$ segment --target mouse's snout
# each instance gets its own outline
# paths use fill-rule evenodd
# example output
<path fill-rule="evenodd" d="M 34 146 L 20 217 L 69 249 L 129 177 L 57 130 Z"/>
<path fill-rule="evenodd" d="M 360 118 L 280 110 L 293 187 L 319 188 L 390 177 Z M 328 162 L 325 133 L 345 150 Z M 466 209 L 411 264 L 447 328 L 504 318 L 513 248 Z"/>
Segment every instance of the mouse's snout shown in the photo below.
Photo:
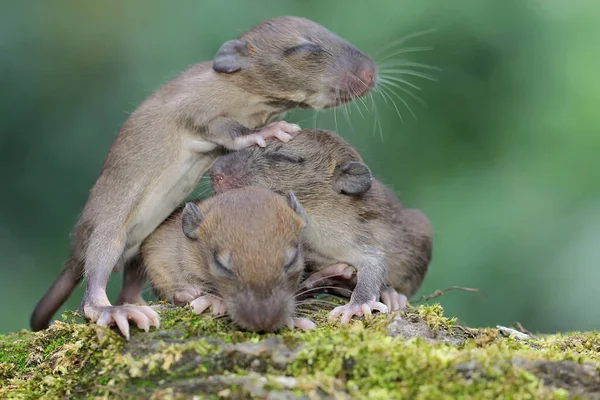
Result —
<path fill-rule="evenodd" d="M 374 87 L 376 80 L 376 76 L 377 72 L 375 64 L 369 60 L 359 69 L 358 78 L 365 84 L 368 89 L 366 89 L 364 94 L 369 91 Z"/>
<path fill-rule="evenodd" d="M 218 194 L 237 187 L 236 182 L 239 180 L 236 176 L 238 175 L 230 163 L 225 162 L 227 157 L 226 155 L 221 159 L 216 161 L 208 172 L 209 178 L 214 191 Z"/>
<path fill-rule="evenodd" d="M 292 319 L 293 305 L 290 301 L 278 301 L 272 298 L 257 299 L 247 295 L 239 297 L 234 306 L 230 307 L 230 314 L 234 322 L 246 330 L 260 332 L 272 332 L 281 327 L 285 326 L 288 321 Z"/>
<path fill-rule="evenodd" d="M 344 78 L 344 85 L 347 91 L 352 94 L 358 96 L 362 96 L 369 93 L 375 85 L 377 72 L 375 64 L 369 59 L 364 59 L 351 71 L 347 71 Z"/>

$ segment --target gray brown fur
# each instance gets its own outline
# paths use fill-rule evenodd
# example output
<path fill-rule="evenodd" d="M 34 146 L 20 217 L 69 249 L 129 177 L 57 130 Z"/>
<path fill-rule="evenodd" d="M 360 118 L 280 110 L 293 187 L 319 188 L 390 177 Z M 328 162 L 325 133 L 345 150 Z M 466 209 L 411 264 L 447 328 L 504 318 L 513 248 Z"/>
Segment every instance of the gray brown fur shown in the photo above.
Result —
<path fill-rule="evenodd" d="M 362 166 L 363 161 L 358 152 L 340 137 L 332 132 L 317 130 L 302 130 L 291 143 L 284 145 L 273 141 L 269 141 L 266 148 L 250 148 L 221 157 L 213 166 L 210 172 L 214 187 L 217 193 L 233 188 L 251 185 L 282 191 L 293 190 L 306 212 L 309 220 L 305 235 L 305 259 L 317 269 L 342 262 L 353 266 L 357 269 L 359 282 L 365 270 L 371 275 L 364 293 L 354 293 L 359 297 L 370 296 L 385 283 L 407 296 L 413 295 L 420 286 L 427 271 L 432 249 L 432 228 L 429 221 L 421 211 L 404 207 L 391 190 L 376 180 L 370 181 L 370 189 L 359 195 L 348 195 L 335 190 L 335 186 L 346 184 L 337 178 L 339 165 L 352 161 Z"/>
<path fill-rule="evenodd" d="M 349 44 L 316 23 L 297 17 L 280 17 L 261 23 L 237 39 L 224 43 L 212 62 L 203 62 L 192 67 L 150 95 L 131 115 L 121 128 L 111 147 L 79 220 L 73 231 L 71 251 L 62 273 L 38 303 L 31 317 L 31 326 L 35 331 L 47 327 L 52 316 L 66 299 L 83 276 L 88 282 L 81 307 L 84 317 L 95 322 L 102 312 L 112 309 L 105 290 L 111 271 L 124 268 L 132 286 L 139 286 L 143 279 L 132 261 L 142 241 L 187 197 L 217 156 L 220 146 L 231 149 L 244 147 L 239 140 L 295 107 L 327 108 L 349 101 L 353 96 L 366 94 L 374 85 L 376 70 L 372 61 Z M 124 288 L 126 300 L 141 300 L 140 295 Z"/>
<path fill-rule="evenodd" d="M 274 329 L 292 319 L 295 308 L 295 295 L 304 266 L 302 252 L 301 235 L 306 223 L 301 209 L 295 211 L 284 197 L 262 188 L 244 188 L 230 191 L 203 201 L 196 201 L 177 211 L 151 234 L 142 245 L 142 253 L 147 275 L 154 289 L 162 299 L 176 303 L 177 293 L 191 286 L 200 287 L 203 292 L 211 293 L 224 299 L 227 311 L 234 321 L 246 329 L 257 330 L 266 327 Z M 186 214 L 194 203 L 201 222 L 185 224 Z M 216 258 L 230 261 L 226 271 L 215 262 Z M 182 233 L 182 224 L 184 231 L 193 230 L 192 239 Z"/>

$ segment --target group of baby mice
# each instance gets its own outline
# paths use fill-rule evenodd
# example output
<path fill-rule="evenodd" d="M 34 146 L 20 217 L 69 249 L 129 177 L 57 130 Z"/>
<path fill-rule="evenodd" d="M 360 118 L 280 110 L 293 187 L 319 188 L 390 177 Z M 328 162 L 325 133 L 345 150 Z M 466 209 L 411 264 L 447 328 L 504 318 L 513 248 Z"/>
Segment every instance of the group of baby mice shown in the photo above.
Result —
<path fill-rule="evenodd" d="M 80 311 L 84 318 L 99 325 L 115 325 L 127 339 L 131 320 L 141 329 L 159 326 L 159 316 L 141 297 L 147 280 L 161 299 L 179 305 L 189 305 L 199 314 L 211 309 L 214 315 L 228 315 L 234 323 L 246 330 L 271 332 L 281 327 L 312 329 L 316 324 L 305 318 L 296 318 L 297 296 L 318 288 L 329 288 L 351 300 L 333 309 L 328 316 L 347 324 L 353 316 L 368 316 L 375 310 L 383 313 L 402 309 L 423 281 L 431 257 L 432 227 L 420 210 L 404 208 L 391 190 L 375 179 L 357 151 L 334 132 L 305 128 L 277 120 L 293 108 L 324 109 L 338 106 L 370 93 L 377 81 L 377 68 L 372 59 L 317 23 L 299 17 L 278 17 L 261 23 L 220 47 L 213 60 L 197 64 L 151 94 L 129 117 L 114 140 L 73 233 L 70 253 L 62 272 L 36 306 L 31 318 L 32 330 L 42 330 L 84 277 L 86 288 Z M 181 205 L 207 172 L 216 195 Z M 115 306 L 107 299 L 106 288 L 111 272 L 123 270 L 123 285 Z"/>

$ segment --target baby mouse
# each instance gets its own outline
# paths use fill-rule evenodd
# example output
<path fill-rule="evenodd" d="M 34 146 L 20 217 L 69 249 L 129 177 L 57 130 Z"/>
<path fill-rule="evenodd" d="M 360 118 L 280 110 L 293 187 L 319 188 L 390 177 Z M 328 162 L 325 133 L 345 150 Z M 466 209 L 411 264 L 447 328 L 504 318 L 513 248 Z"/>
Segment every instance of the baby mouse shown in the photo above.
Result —
<path fill-rule="evenodd" d="M 337 106 L 369 93 L 375 84 L 377 70 L 373 61 L 350 44 L 315 22 L 295 17 L 279 17 L 262 22 L 240 36 L 223 44 L 212 60 L 195 65 L 153 93 L 134 111 L 121 128 L 110 149 L 73 233 L 70 254 L 60 275 L 35 307 L 30 322 L 33 331 L 47 328 L 52 316 L 69 296 L 83 276 L 87 283 L 80 309 L 85 319 L 105 325 L 126 319 L 135 322 L 139 327 L 158 326 L 160 317 L 140 297 L 144 279 L 140 266 L 139 248 L 144 239 L 190 194 L 221 149 L 237 150 L 255 144 L 265 146 L 265 139 L 272 136 L 286 143 L 300 127 L 282 121 L 272 122 L 289 110 L 296 108 L 322 109 Z M 106 288 L 111 272 L 124 268 L 123 286 L 115 307 L 107 298 Z"/>
<path fill-rule="evenodd" d="M 403 207 L 392 191 L 373 178 L 370 171 L 354 148 L 333 132 L 312 129 L 302 131 L 293 141 L 283 146 L 271 140 L 265 148 L 249 148 L 220 157 L 209 172 L 215 193 L 250 185 L 262 187 L 277 191 L 293 191 L 308 216 L 308 224 L 303 236 L 306 263 L 319 271 L 307 280 L 308 287 L 327 277 L 342 277 L 357 282 L 348 305 L 337 307 L 328 315 L 332 320 L 341 315 L 341 323 L 348 323 L 353 315 L 369 315 L 373 309 L 382 312 L 403 308 L 408 297 L 414 294 L 421 284 L 427 271 L 432 251 L 432 228 L 428 219 L 420 211 Z"/>
<path fill-rule="evenodd" d="M 283 326 L 311 329 L 316 325 L 307 319 L 293 317 L 295 309 L 295 297 L 304 268 L 301 234 L 306 225 L 305 213 L 291 191 L 285 197 L 263 188 L 248 187 L 229 191 L 202 201 L 189 202 L 155 230 L 142 245 L 141 251 L 147 275 L 156 293 L 163 299 L 178 304 L 189 303 L 198 314 L 212 306 L 213 314 L 220 315 L 226 312 L 236 324 L 247 330 L 271 332 Z"/>

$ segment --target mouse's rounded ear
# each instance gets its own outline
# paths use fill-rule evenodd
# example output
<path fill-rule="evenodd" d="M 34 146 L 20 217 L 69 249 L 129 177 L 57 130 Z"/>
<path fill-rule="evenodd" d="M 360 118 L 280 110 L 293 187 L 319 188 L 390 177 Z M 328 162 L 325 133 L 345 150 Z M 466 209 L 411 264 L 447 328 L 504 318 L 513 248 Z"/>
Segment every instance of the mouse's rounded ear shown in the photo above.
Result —
<path fill-rule="evenodd" d="M 198 238 L 197 228 L 204 218 L 197 207 L 195 203 L 191 202 L 187 202 L 185 206 L 182 215 L 182 230 L 186 237 L 193 240 L 197 240 Z"/>
<path fill-rule="evenodd" d="M 213 68 L 216 72 L 231 73 L 246 69 L 248 66 L 248 59 L 249 53 L 247 44 L 239 39 L 235 39 L 226 42 L 222 45 L 213 59 Z"/>
<path fill-rule="evenodd" d="M 373 177 L 369 169 L 366 165 L 359 162 L 350 161 L 342 164 L 336 165 L 333 175 L 333 189 L 338 193 L 346 195 L 360 195 L 371 189 Z"/>
<path fill-rule="evenodd" d="M 303 208 L 292 191 L 288 191 L 286 194 L 287 201 L 290 206 L 298 216 L 300 216 L 303 222 L 303 228 L 306 227 L 307 223 L 307 217 L 305 212 Z"/>

